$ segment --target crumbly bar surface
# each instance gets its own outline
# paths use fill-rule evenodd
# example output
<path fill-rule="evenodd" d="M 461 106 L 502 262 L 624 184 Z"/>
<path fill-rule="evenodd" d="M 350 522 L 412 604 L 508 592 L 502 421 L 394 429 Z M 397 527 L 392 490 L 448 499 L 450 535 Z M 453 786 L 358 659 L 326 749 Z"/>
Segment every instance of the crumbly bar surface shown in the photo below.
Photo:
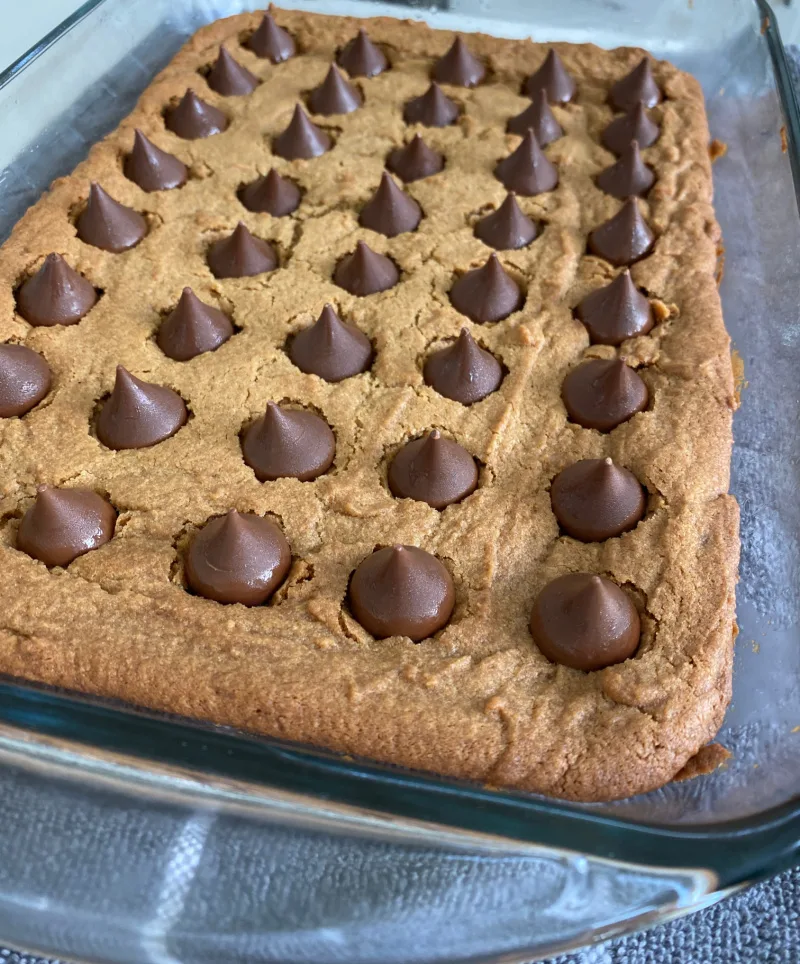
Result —
<path fill-rule="evenodd" d="M 612 278 L 610 265 L 586 253 L 587 233 L 621 207 L 592 180 L 613 159 L 598 140 L 612 116 L 607 89 L 642 57 L 642 50 L 554 45 L 579 87 L 574 103 L 553 109 L 566 134 L 545 149 L 561 175 L 557 190 L 518 203 L 545 228 L 531 246 L 499 257 L 527 294 L 523 308 L 498 324 L 474 325 L 451 306 L 447 294 L 457 274 L 484 262 L 490 250 L 472 234 L 474 222 L 506 196 L 492 168 L 520 142 L 504 125 L 529 103 L 518 91 L 547 53 L 544 45 L 471 34 L 468 45 L 491 69 L 477 89 L 445 88 L 464 109 L 455 126 L 421 130 L 427 143 L 447 156 L 442 174 L 407 185 L 426 215 L 417 231 L 389 239 L 358 226 L 358 213 L 378 184 L 388 152 L 410 139 L 402 104 L 427 89 L 432 62 L 451 45 L 453 34 L 394 19 L 357 20 L 278 10 L 275 18 L 295 36 L 301 55 L 276 66 L 240 45 L 261 18 L 248 13 L 201 28 L 143 94 L 133 113 L 25 215 L 0 253 L 0 341 L 21 342 L 42 353 L 54 371 L 54 389 L 28 416 L 0 420 L 0 672 L 405 766 L 579 800 L 610 799 L 654 788 L 669 780 L 716 733 L 730 695 L 739 512 L 728 491 L 734 385 L 715 277 L 720 232 L 713 212 L 707 124 L 699 84 L 666 61 L 652 65 L 665 100 L 651 111 L 662 134 L 643 154 L 659 178 L 642 209 L 658 238 L 653 252 L 631 269 L 634 280 L 654 301 L 659 324 L 618 349 L 650 388 L 650 407 L 606 435 L 569 423 L 559 393 L 564 375 L 584 357 L 613 357 L 614 348 L 593 346 L 571 311 L 584 295 Z M 551 663 L 538 652 L 527 627 L 532 601 L 545 582 L 570 570 L 604 573 L 631 592 L 642 615 L 643 641 L 634 659 L 587 674 Z M 375 640 L 348 613 L 345 597 L 351 571 L 378 545 L 416 544 L 441 557 L 453 574 L 458 599 L 451 623 L 432 640 Z M 183 586 L 182 552 L 198 526 L 233 507 L 278 519 L 291 545 L 294 559 L 288 580 L 267 606 L 225 606 L 190 594 Z M 573 460 L 610 456 L 648 488 L 648 514 L 631 533 L 586 545 L 560 534 L 548 500 L 550 479 Z M 40 483 L 86 486 L 108 496 L 120 514 L 114 539 L 62 569 L 51 570 L 14 548 L 17 525 Z M 358 80 L 366 103 L 350 115 L 315 119 L 336 138 L 335 149 L 313 160 L 287 161 L 270 153 L 271 141 L 361 23 L 393 62 L 386 74 Z M 258 482 L 242 458 L 238 433 L 271 400 L 300 404 L 322 414 L 336 433 L 337 453 L 333 469 L 313 482 Z M 113 452 L 100 444 L 90 428 L 98 400 L 109 394 L 118 362 L 141 378 L 177 389 L 190 407 L 191 421 L 173 437 L 149 449 Z M 482 464 L 478 491 L 443 511 L 390 495 L 386 462 L 403 443 L 433 427 L 462 443 Z M 371 371 L 333 385 L 299 371 L 284 352 L 287 336 L 310 323 L 328 301 L 372 339 L 377 354 Z M 15 311 L 14 290 L 55 250 L 104 294 L 75 327 L 32 328 Z M 500 390 L 471 407 L 448 400 L 423 384 L 422 361 L 466 326 L 508 369 Z M 239 331 L 218 350 L 181 363 L 164 356 L 153 334 L 185 286 L 231 315 Z M 93 181 L 149 219 L 149 235 L 131 251 L 113 255 L 78 241 L 74 224 Z M 205 251 L 241 220 L 280 251 L 281 268 L 259 277 L 216 280 L 206 266 Z M 135 127 L 190 166 L 190 181 L 180 189 L 147 195 L 122 174 Z M 360 239 L 393 258 L 402 270 L 401 283 L 385 293 L 357 299 L 332 283 L 334 265 Z M 204 140 L 184 141 L 164 128 L 163 110 L 189 87 L 227 113 L 229 130 Z M 302 186 L 303 202 L 289 218 L 249 213 L 237 199 L 237 187 L 274 167 Z M 264 82 L 248 97 L 222 98 L 207 87 L 202 74 L 222 44 Z"/>

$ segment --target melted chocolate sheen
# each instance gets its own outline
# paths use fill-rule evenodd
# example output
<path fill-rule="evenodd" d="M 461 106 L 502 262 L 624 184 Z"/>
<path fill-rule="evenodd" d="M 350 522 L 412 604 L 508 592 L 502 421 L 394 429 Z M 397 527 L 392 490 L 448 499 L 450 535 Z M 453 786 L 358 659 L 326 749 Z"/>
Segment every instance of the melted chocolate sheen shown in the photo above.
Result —
<path fill-rule="evenodd" d="M 121 366 L 117 366 L 115 385 L 111 394 L 102 407 L 98 416 L 96 427 L 97 437 L 103 445 L 114 450 L 135 449 L 152 446 L 174 435 L 187 420 L 188 416 L 186 406 L 178 393 L 165 386 L 142 381 L 131 374 Z"/>
<path fill-rule="evenodd" d="M 483 323 L 500 321 L 521 307 L 524 300 L 523 295 L 518 285 L 506 272 L 496 255 L 492 253 L 486 263 L 481 267 L 468 271 L 457 280 L 450 291 L 450 299 L 454 307 L 475 322 Z"/>
<path fill-rule="evenodd" d="M 467 328 L 462 328 L 460 335 L 452 345 L 431 354 L 425 362 L 423 373 L 424 381 L 441 395 L 467 405 L 475 403 L 497 390 L 502 381 L 503 373 L 501 365 L 491 353 L 481 348 L 472 337 Z"/>
<path fill-rule="evenodd" d="M 50 253 L 36 273 L 25 281 L 17 293 L 17 308 L 21 316 L 33 326 L 75 325 L 97 302 L 97 294 L 92 284 L 71 268 L 59 254 Z"/>
<path fill-rule="evenodd" d="M 373 251 L 362 241 L 358 241 L 355 251 L 341 259 L 336 267 L 333 280 L 340 287 L 357 296 L 365 296 L 387 290 L 399 282 L 399 271 L 391 259 Z"/>
<path fill-rule="evenodd" d="M 289 343 L 288 354 L 293 363 L 303 372 L 317 375 L 329 382 L 337 382 L 365 371 L 370 367 L 373 352 L 369 338 L 353 325 L 343 323 L 329 303 L 323 309 L 318 319 L 313 325 L 298 332 Z"/>
<path fill-rule="evenodd" d="M 79 556 L 108 542 L 113 537 L 117 513 L 112 505 L 93 491 L 81 488 L 57 488 L 41 485 L 34 503 L 21 520 L 17 536 L 17 548 L 48 566 L 66 566 Z"/>
<path fill-rule="evenodd" d="M 562 470 L 552 481 L 550 494 L 553 511 L 563 530 L 569 535 L 583 542 L 599 542 L 616 536 L 635 527 L 644 515 L 646 505 L 643 487 L 631 472 L 614 464 L 610 458 L 581 460 Z"/>
<path fill-rule="evenodd" d="M 47 395 L 52 383 L 52 373 L 48 364 L 40 354 L 24 346 L 15 344 L 0 344 L 0 418 L 5 418 L 23 415 L 32 409 Z"/>
<path fill-rule="evenodd" d="M 614 583 L 604 577 L 588 573 L 572 573 L 554 579 L 543 588 L 535 599 L 530 619 L 530 631 L 537 646 L 544 656 L 552 662 L 583 671 L 594 671 L 629 659 L 638 649 L 641 628 L 639 615 L 629 596 Z"/>
<path fill-rule="evenodd" d="M 283 532 L 274 522 L 251 513 L 239 513 L 234 509 L 225 515 L 208 522 L 195 536 L 185 557 L 185 570 L 188 586 L 198 595 L 223 603 L 239 603 L 250 607 L 264 603 L 283 582 L 291 566 L 291 550 Z"/>
<path fill-rule="evenodd" d="M 400 450 L 391 462 L 388 473 L 389 488 L 395 496 L 425 502 L 436 509 L 442 509 L 451 504 L 459 502 L 474 491 L 478 482 L 478 471 L 473 457 L 459 444 L 442 436 L 435 430 L 425 437 L 410 441 Z"/>
<path fill-rule="evenodd" d="M 328 470 L 335 456 L 335 438 L 330 428 L 322 418 L 311 412 L 280 407 L 272 402 L 268 402 L 264 416 L 251 425 L 244 434 L 242 441 L 243 459 L 254 471 L 259 481 L 272 481 L 280 478 L 291 477 L 304 481 L 311 481 Z"/>
<path fill-rule="evenodd" d="M 352 575 L 348 592 L 349 605 L 355 619 L 370 633 L 378 639 L 394 636 L 406 636 L 416 642 L 431 636 L 445 626 L 450 618 L 455 604 L 455 590 L 449 571 L 435 556 L 417 547 L 396 545 L 377 550 L 361 562 Z"/>
<path fill-rule="evenodd" d="M 134 142 L 132 152 L 125 158 L 124 167 L 125 176 L 147 192 L 175 189 L 186 183 L 188 176 L 188 170 L 185 164 L 176 157 L 156 147 L 138 128 L 134 133 Z"/>
<path fill-rule="evenodd" d="M 176 307 L 160 326 L 157 337 L 157 343 L 165 355 L 175 360 L 185 361 L 204 353 L 215 350 L 233 335 L 233 327 L 228 317 L 220 310 L 202 302 L 193 292 L 191 288 L 185 287 Z"/>
<path fill-rule="evenodd" d="M 584 427 L 606 432 L 611 430 L 647 407 L 649 396 L 647 387 L 639 375 L 621 359 L 604 360 L 596 359 L 584 362 L 571 371 L 566 377 L 562 386 L 562 398 L 571 420 Z"/>

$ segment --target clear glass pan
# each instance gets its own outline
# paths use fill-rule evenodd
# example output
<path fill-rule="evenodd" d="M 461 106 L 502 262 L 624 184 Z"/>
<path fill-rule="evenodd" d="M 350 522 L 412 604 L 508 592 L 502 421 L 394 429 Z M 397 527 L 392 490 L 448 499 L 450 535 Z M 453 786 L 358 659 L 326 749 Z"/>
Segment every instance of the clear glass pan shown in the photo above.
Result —
<path fill-rule="evenodd" d="M 798 364 L 800 360 L 800 223 L 792 174 L 800 186 L 800 115 L 773 17 L 762 0 L 607 0 L 574 0 L 557 5 L 540 0 L 452 0 L 434 9 L 347 0 L 300 0 L 287 4 L 325 12 L 419 16 L 438 26 L 514 36 L 641 45 L 698 75 L 706 94 L 712 134 L 728 144 L 728 154 L 715 165 L 715 188 L 729 266 L 721 287 L 726 320 L 744 364 L 748 384 L 738 413 L 732 487 L 741 504 L 743 545 L 734 698 L 720 739 L 734 754 L 729 764 L 711 775 L 613 805 L 573 806 L 519 794 L 499 793 L 36 688 L 17 681 L 0 682 L 0 943 L 82 960 L 217 962 L 530 960 L 686 912 L 797 861 L 800 848 L 800 503 L 795 496 L 800 455 Z M 54 177 L 69 172 L 92 144 L 125 115 L 151 77 L 201 23 L 253 6 L 233 0 L 92 0 L 0 77 L 4 137 L 0 146 L 0 238 Z"/>

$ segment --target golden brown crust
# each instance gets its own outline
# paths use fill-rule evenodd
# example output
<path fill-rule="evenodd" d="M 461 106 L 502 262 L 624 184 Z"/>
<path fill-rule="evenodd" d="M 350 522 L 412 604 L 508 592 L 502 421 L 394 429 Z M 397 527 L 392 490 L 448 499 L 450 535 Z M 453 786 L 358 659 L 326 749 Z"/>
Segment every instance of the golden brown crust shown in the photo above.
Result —
<path fill-rule="evenodd" d="M 563 375 L 582 357 L 610 356 L 612 349 L 592 346 L 570 310 L 588 291 L 609 278 L 608 265 L 584 254 L 586 233 L 620 207 L 591 180 L 611 159 L 597 138 L 612 114 L 604 101 L 608 86 L 638 61 L 641 50 L 556 45 L 579 85 L 578 103 L 554 110 L 568 135 L 546 149 L 562 176 L 554 193 L 519 201 L 546 229 L 530 247 L 500 257 L 528 292 L 524 309 L 497 325 L 467 325 L 482 344 L 501 358 L 509 373 L 499 391 L 468 409 L 423 386 L 421 359 L 466 324 L 446 297 L 455 273 L 481 262 L 489 252 L 471 233 L 479 212 L 505 195 L 492 168 L 519 140 L 504 133 L 505 120 L 525 107 L 519 85 L 544 57 L 544 45 L 472 35 L 469 46 L 491 66 L 489 84 L 451 93 L 465 108 L 458 125 L 424 134 L 448 159 L 444 173 L 408 187 L 427 215 L 416 233 L 389 240 L 358 227 L 358 210 L 377 185 L 386 154 L 405 139 L 401 105 L 426 88 L 431 61 L 449 46 L 453 34 L 390 19 L 367 21 L 367 30 L 388 52 L 395 69 L 361 84 L 367 104 L 353 114 L 324 121 L 338 139 L 334 151 L 310 162 L 272 158 L 269 139 L 286 125 L 296 99 L 322 79 L 335 50 L 355 32 L 354 20 L 285 11 L 276 16 L 297 38 L 305 55 L 274 67 L 238 45 L 259 18 L 247 13 L 201 29 L 143 94 L 134 112 L 25 215 L 0 253 L 0 341 L 15 340 L 43 352 L 55 372 L 55 390 L 27 417 L 0 421 L 0 558 L 4 574 L 0 669 L 11 674 L 402 765 L 581 800 L 606 800 L 658 787 L 676 774 L 719 728 L 729 696 L 739 513 L 727 491 L 735 398 L 729 347 L 714 278 L 720 232 L 712 208 L 708 134 L 701 92 L 694 79 L 662 61 L 653 70 L 668 99 L 653 110 L 663 134 L 644 154 L 659 176 L 645 207 L 658 238 L 654 254 L 632 268 L 634 279 L 654 297 L 661 324 L 621 348 L 649 384 L 652 407 L 606 436 L 568 423 L 559 395 Z M 526 626 L 532 598 L 548 579 L 570 570 L 602 571 L 632 591 L 642 614 L 645 638 L 636 658 L 591 675 L 552 665 L 537 652 Z M 458 599 L 453 621 L 435 641 L 372 640 L 342 607 L 350 571 L 376 544 L 415 543 L 441 556 L 454 574 Z M 274 514 L 283 524 L 296 558 L 288 583 L 268 607 L 227 607 L 187 594 L 181 585 L 181 549 L 195 527 L 230 508 Z M 577 458 L 610 456 L 636 473 L 650 491 L 648 516 L 633 532 L 601 544 L 585 545 L 559 536 L 547 494 L 552 475 Z M 108 494 L 121 513 L 117 537 L 62 571 L 52 571 L 13 548 L 18 520 L 40 483 L 88 485 Z M 238 430 L 272 398 L 310 405 L 324 414 L 338 436 L 335 470 L 312 483 L 258 483 L 240 456 Z M 148 450 L 115 453 L 103 448 L 88 430 L 95 403 L 111 387 L 116 364 L 182 392 L 194 417 L 175 437 Z M 385 485 L 385 455 L 431 426 L 457 439 L 482 461 L 481 486 L 463 503 L 438 512 L 421 503 L 393 500 Z M 373 370 L 334 386 L 298 372 L 282 350 L 287 334 L 310 321 L 329 300 L 371 337 L 378 351 Z M 55 250 L 106 292 L 89 315 L 72 328 L 33 329 L 15 313 L 13 288 Z M 240 332 L 217 352 L 180 364 L 161 355 L 151 335 L 184 286 L 232 313 Z M 92 180 L 149 217 L 151 232 L 136 250 L 109 255 L 76 240 L 74 220 Z M 241 220 L 280 249 L 284 268 L 256 279 L 214 280 L 205 264 L 204 248 Z M 122 175 L 121 158 L 131 147 L 133 126 L 188 163 L 193 176 L 183 189 L 147 195 Z M 394 258 L 405 273 L 396 289 L 365 299 L 354 298 L 332 285 L 333 265 L 360 238 Z M 163 128 L 162 109 L 190 85 L 232 118 L 228 132 L 205 140 L 184 142 Z M 296 215 L 278 220 L 244 211 L 235 189 L 273 166 L 300 182 L 305 195 Z M 198 74 L 222 41 L 263 82 L 250 97 L 221 99 Z"/>

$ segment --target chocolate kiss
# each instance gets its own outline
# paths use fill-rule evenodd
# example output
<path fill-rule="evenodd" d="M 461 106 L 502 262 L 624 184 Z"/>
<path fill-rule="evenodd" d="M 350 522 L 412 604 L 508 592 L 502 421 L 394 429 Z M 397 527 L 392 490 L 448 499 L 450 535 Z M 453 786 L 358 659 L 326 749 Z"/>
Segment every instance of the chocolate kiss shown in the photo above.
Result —
<path fill-rule="evenodd" d="M 34 326 L 73 325 L 83 318 L 97 301 L 96 291 L 88 281 L 71 268 L 59 254 L 50 253 L 36 273 L 25 281 L 17 293 L 17 308 L 21 316 Z"/>
<path fill-rule="evenodd" d="M 284 61 L 295 55 L 296 45 L 290 34 L 282 28 L 278 26 L 269 12 L 265 12 L 264 16 L 259 26 L 247 41 L 246 46 L 259 57 L 268 59 L 276 64 Z"/>
<path fill-rule="evenodd" d="M 181 396 L 168 387 L 143 381 L 135 377 L 121 366 L 117 366 L 115 383 L 112 393 L 103 405 L 97 420 L 96 430 L 98 439 L 106 447 L 117 450 L 149 447 L 174 435 L 187 420 L 187 410 Z"/>
<path fill-rule="evenodd" d="M 644 515 L 646 505 L 643 487 L 631 472 L 614 464 L 610 458 L 581 460 L 565 468 L 553 479 L 550 492 L 553 511 L 562 529 L 569 535 L 583 542 L 599 542 L 619 535 L 634 528 Z"/>
<path fill-rule="evenodd" d="M 39 488 L 35 502 L 22 518 L 17 535 L 17 548 L 49 566 L 66 566 L 79 556 L 108 542 L 113 536 L 117 513 L 107 501 L 91 490 L 80 488 L 56 488 L 44 485 Z"/>
<path fill-rule="evenodd" d="M 188 170 L 185 164 L 176 157 L 156 147 L 140 130 L 136 129 L 134 133 L 134 142 L 132 152 L 125 158 L 124 167 L 125 176 L 147 192 L 175 189 L 185 184 L 188 177 Z"/>
<path fill-rule="evenodd" d="M 509 119 L 506 128 L 508 132 L 524 136 L 528 129 L 532 129 L 540 146 L 544 146 L 563 136 L 563 130 L 553 114 L 548 102 L 545 88 L 540 88 L 534 96 L 530 105 L 519 114 Z"/>
<path fill-rule="evenodd" d="M 467 405 L 475 403 L 497 390 L 503 380 L 502 366 L 493 355 L 479 346 L 466 328 L 462 328 L 459 336 L 453 344 L 430 355 L 424 364 L 423 375 L 425 382 L 441 395 Z"/>
<path fill-rule="evenodd" d="M 211 89 L 224 96 L 241 96 L 249 94 L 258 86 L 258 78 L 235 60 L 225 47 L 220 46 L 218 57 L 207 77 L 207 83 Z"/>
<path fill-rule="evenodd" d="M 391 259 L 372 250 L 362 241 L 358 241 L 354 252 L 343 257 L 336 266 L 333 279 L 336 284 L 352 294 L 359 296 L 365 296 L 386 290 L 397 284 L 399 280 L 399 271 Z"/>
<path fill-rule="evenodd" d="M 309 94 L 308 104 L 312 113 L 329 116 L 330 115 L 346 114 L 355 111 L 362 103 L 362 97 L 359 89 L 345 79 L 335 65 L 332 65 L 322 83 Z"/>
<path fill-rule="evenodd" d="M 591 252 L 616 266 L 629 265 L 643 257 L 653 245 L 655 237 L 640 212 L 635 198 L 628 198 L 618 213 L 589 233 L 588 245 Z"/>
<path fill-rule="evenodd" d="M 609 284 L 588 294 L 577 306 L 576 313 L 587 329 L 593 344 L 620 345 L 625 339 L 648 333 L 655 323 L 649 300 L 638 291 L 631 278 L 630 272 L 626 269 Z"/>
<path fill-rule="evenodd" d="M 638 144 L 634 139 L 616 163 L 603 170 L 597 177 L 596 182 L 599 188 L 608 194 L 623 200 L 630 196 L 641 196 L 646 194 L 652 186 L 655 180 L 655 176 L 653 170 L 643 162 Z"/>
<path fill-rule="evenodd" d="M 425 437 L 410 441 L 396 454 L 388 469 L 388 486 L 395 496 L 425 502 L 435 509 L 442 509 L 451 504 L 459 502 L 475 490 L 478 482 L 478 471 L 474 460 L 467 450 L 454 441 L 442 437 L 436 429 Z"/>
<path fill-rule="evenodd" d="M 368 370 L 372 359 L 372 346 L 369 338 L 354 326 L 343 323 L 331 305 L 326 304 L 315 324 L 298 332 L 291 340 L 288 350 L 289 358 L 303 372 L 317 375 L 329 382 L 336 382 Z"/>
<path fill-rule="evenodd" d="M 289 179 L 283 177 L 273 168 L 267 174 L 244 186 L 240 190 L 238 195 L 242 203 L 248 210 L 259 213 L 268 213 L 275 217 L 283 217 L 293 212 L 298 207 L 301 197 L 300 189 Z"/>
<path fill-rule="evenodd" d="M 0 418 L 20 416 L 28 412 L 46 396 L 52 383 L 52 372 L 46 360 L 38 353 L 24 346 L 15 344 L 0 344 Z"/>
<path fill-rule="evenodd" d="M 206 352 L 213 351 L 230 338 L 233 333 L 233 327 L 229 319 L 223 312 L 201 301 L 189 287 L 185 287 L 176 307 L 160 326 L 157 337 L 157 342 L 164 354 L 175 360 L 184 361 Z"/>
<path fill-rule="evenodd" d="M 268 599 L 284 580 L 291 566 L 291 549 L 281 529 L 272 521 L 250 513 L 239 514 L 234 508 L 224 516 L 214 519 L 201 529 L 192 542 L 186 555 L 185 568 L 187 583 L 194 592 L 206 598 L 223 603 L 239 603 L 250 606 L 260 605 Z"/>
<path fill-rule="evenodd" d="M 432 76 L 437 82 L 466 87 L 475 87 L 484 79 L 486 72 L 484 65 L 477 58 L 472 55 L 461 36 L 456 36 L 451 47 L 434 65 Z"/>
<path fill-rule="evenodd" d="M 602 142 L 604 146 L 614 153 L 621 154 L 627 150 L 631 141 L 635 140 L 642 150 L 650 146 L 657 140 L 660 132 L 659 128 L 649 117 L 642 103 L 638 103 L 625 115 L 614 119 L 605 129 L 602 135 Z"/>
<path fill-rule="evenodd" d="M 594 671 L 626 660 L 635 653 L 639 645 L 641 628 L 639 615 L 629 596 L 614 583 L 604 577 L 587 573 L 573 573 L 554 579 L 543 588 L 535 600 L 530 620 L 530 628 L 534 641 L 544 656 L 552 662 L 583 671 Z"/>
<path fill-rule="evenodd" d="M 396 545 L 377 550 L 362 561 L 353 573 L 348 591 L 348 599 L 354 618 L 377 639 L 393 636 L 406 636 L 416 642 L 429 637 L 446 625 L 452 613 L 455 602 L 455 592 L 452 579 L 446 567 L 434 556 L 416 547 Z"/>
<path fill-rule="evenodd" d="M 339 54 L 338 63 L 352 76 L 372 77 L 388 69 L 388 61 L 380 49 L 372 43 L 363 29 L 359 29 L 356 37 L 349 41 Z"/>
<path fill-rule="evenodd" d="M 562 398 L 571 420 L 584 427 L 606 432 L 611 430 L 645 408 L 649 397 L 647 387 L 639 375 L 621 359 L 604 360 L 596 359 L 581 363 L 567 375 L 562 386 Z"/>
<path fill-rule="evenodd" d="M 653 107 L 661 98 L 660 91 L 653 77 L 649 59 L 645 56 L 627 75 L 616 82 L 612 87 L 609 93 L 609 101 L 614 108 L 621 111 L 628 111 L 638 103 L 642 103 L 646 107 Z"/>
<path fill-rule="evenodd" d="M 214 242 L 208 250 L 207 263 L 216 278 L 245 277 L 271 271 L 278 267 L 278 259 L 273 249 L 267 242 L 253 236 L 241 220 L 231 235 Z"/>
<path fill-rule="evenodd" d="M 405 122 L 409 124 L 417 123 L 431 127 L 444 127 L 454 123 L 458 117 L 459 111 L 457 104 L 444 94 L 439 85 L 433 82 L 425 93 L 408 101 L 405 105 L 403 115 Z"/>
<path fill-rule="evenodd" d="M 475 225 L 475 235 L 485 243 L 498 250 L 518 249 L 526 246 L 538 235 L 535 223 L 522 212 L 514 195 L 511 191 L 499 208 L 482 219 Z"/>
<path fill-rule="evenodd" d="M 387 161 L 387 168 L 399 176 L 405 182 L 412 182 L 436 174 L 444 168 L 444 156 L 427 146 L 419 134 L 415 134 L 411 141 L 407 145 L 395 149 L 391 152 Z"/>
<path fill-rule="evenodd" d="M 495 169 L 495 175 L 508 190 L 524 196 L 531 196 L 553 190 L 559 183 L 558 171 L 542 151 L 532 129 L 528 129 L 518 147 L 507 157 L 498 162 Z"/>
<path fill-rule="evenodd" d="M 242 440 L 243 459 L 254 471 L 259 481 L 271 481 L 285 477 L 292 477 L 302 481 L 310 481 L 327 471 L 333 462 L 335 454 L 335 438 L 330 428 L 324 420 L 315 414 L 304 410 L 282 409 L 272 402 L 268 402 L 264 416 L 248 428 Z"/>
<path fill-rule="evenodd" d="M 333 143 L 331 137 L 323 130 L 311 122 L 299 103 L 295 108 L 292 118 L 287 128 L 273 139 L 273 152 L 289 160 L 298 159 L 310 159 L 321 155 L 331 149 Z"/>
<path fill-rule="evenodd" d="M 83 241 L 101 249 L 114 253 L 120 253 L 137 245 L 147 233 L 147 222 L 139 213 L 117 202 L 96 183 L 92 182 L 87 206 L 78 218 L 76 224 L 78 237 Z"/>
<path fill-rule="evenodd" d="M 545 89 L 549 103 L 564 104 L 571 100 L 576 92 L 575 82 L 567 72 L 559 55 L 551 48 L 540 68 L 527 79 L 526 86 L 526 93 L 533 99 L 539 89 Z"/>
<path fill-rule="evenodd" d="M 222 111 L 198 97 L 193 90 L 188 89 L 177 105 L 168 109 L 165 116 L 166 127 L 183 139 L 202 139 L 224 131 L 228 126 L 228 119 Z"/>
<path fill-rule="evenodd" d="M 450 299 L 456 310 L 473 320 L 480 323 L 500 321 L 521 307 L 524 299 L 518 285 L 506 272 L 496 256 L 493 252 L 483 266 L 468 271 L 457 280 L 450 291 Z"/>
<path fill-rule="evenodd" d="M 422 213 L 419 204 L 399 187 L 388 173 L 384 172 L 379 186 L 374 194 L 361 211 L 359 222 L 362 226 L 369 228 L 388 237 L 393 237 L 399 234 L 416 230 L 422 217 Z"/>

